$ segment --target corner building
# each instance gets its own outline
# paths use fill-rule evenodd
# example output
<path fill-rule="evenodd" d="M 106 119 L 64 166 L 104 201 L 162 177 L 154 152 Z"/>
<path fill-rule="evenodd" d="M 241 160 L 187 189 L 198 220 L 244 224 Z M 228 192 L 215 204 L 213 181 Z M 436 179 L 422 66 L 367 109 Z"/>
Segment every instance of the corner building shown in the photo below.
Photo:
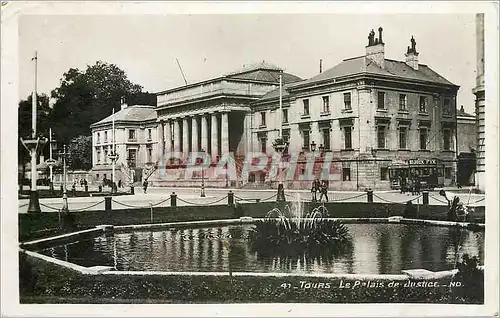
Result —
<path fill-rule="evenodd" d="M 437 162 L 444 167 L 441 172 L 445 186 L 454 182 L 456 167 L 455 142 L 456 116 L 456 97 L 459 87 L 450 82 L 427 66 L 419 63 L 416 42 L 412 37 L 403 61 L 387 59 L 384 54 L 383 29 L 379 28 L 379 37 L 375 39 L 375 31 L 370 32 L 364 56 L 345 59 L 341 63 L 310 79 L 285 85 L 282 93 L 283 97 L 283 137 L 289 140 L 289 152 L 312 152 L 311 144 L 317 145 L 315 157 L 331 151 L 339 171 L 338 179 L 330 182 L 330 188 L 350 190 L 369 188 L 376 189 L 390 189 L 389 166 L 397 162 L 408 164 L 412 162 Z M 258 145 L 256 151 L 265 150 L 268 143 L 279 136 L 274 126 L 269 129 L 263 123 L 259 124 L 258 118 L 270 117 L 266 122 L 279 122 L 279 92 L 273 91 L 253 104 L 257 124 L 253 129 L 253 140 Z M 288 183 L 288 188 L 311 187 L 307 184 L 292 181 Z M 264 175 L 257 180 L 266 180 Z"/>

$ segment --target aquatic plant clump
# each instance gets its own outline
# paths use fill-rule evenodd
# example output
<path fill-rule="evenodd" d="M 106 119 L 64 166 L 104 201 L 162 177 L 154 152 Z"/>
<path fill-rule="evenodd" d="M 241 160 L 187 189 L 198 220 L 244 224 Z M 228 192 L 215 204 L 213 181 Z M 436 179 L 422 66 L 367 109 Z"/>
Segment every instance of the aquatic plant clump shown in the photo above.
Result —
<path fill-rule="evenodd" d="M 249 231 L 249 241 L 252 248 L 260 254 L 277 254 L 281 255 L 308 254 L 312 255 L 328 253 L 329 254 L 340 255 L 352 245 L 351 238 L 347 227 L 338 220 L 328 219 L 323 218 L 319 209 L 315 209 L 303 217 L 300 210 L 296 211 L 288 210 L 288 213 L 284 213 L 278 209 L 274 209 L 268 213 L 265 219 L 256 221 L 254 228 Z"/>

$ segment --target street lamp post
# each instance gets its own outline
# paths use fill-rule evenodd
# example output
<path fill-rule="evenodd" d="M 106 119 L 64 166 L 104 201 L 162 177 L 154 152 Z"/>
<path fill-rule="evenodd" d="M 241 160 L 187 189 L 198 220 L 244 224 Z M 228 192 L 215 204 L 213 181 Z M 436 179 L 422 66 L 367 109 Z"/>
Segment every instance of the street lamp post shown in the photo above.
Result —
<path fill-rule="evenodd" d="M 112 118 L 112 150 L 108 156 L 111 159 L 112 163 L 112 189 L 111 191 L 113 194 L 117 192 L 117 189 L 115 181 L 115 164 L 118 159 L 119 156 L 116 152 L 116 148 L 115 143 L 116 145 L 115 136 L 115 112 L 113 107 Z"/>
<path fill-rule="evenodd" d="M 68 154 L 66 145 L 63 145 L 63 151 L 59 153 L 63 160 L 63 201 L 62 212 L 66 212 L 65 213 L 69 212 L 67 196 L 66 185 L 67 180 L 66 169 L 66 157 Z"/>
<path fill-rule="evenodd" d="M 34 81 L 34 89 L 32 93 L 32 132 L 31 139 L 21 140 L 24 147 L 30 152 L 31 162 L 31 184 L 30 199 L 28 208 L 28 212 L 34 212 L 36 213 L 41 212 L 38 195 L 37 188 L 37 163 L 36 165 L 37 158 L 37 154 L 45 143 L 46 142 L 45 138 L 37 137 L 36 125 L 37 107 L 37 54 L 35 51 L 35 57 L 31 59 L 35 62 Z"/>
<path fill-rule="evenodd" d="M 205 154 L 205 150 L 203 149 L 201 149 L 202 154 L 203 152 L 202 171 L 202 179 L 201 188 L 201 192 L 200 196 L 203 197 L 205 197 L 205 193 L 204 186 L 205 188 L 204 179 L 204 168 Z"/>
<path fill-rule="evenodd" d="M 53 193 L 54 193 L 53 177 L 53 166 L 54 168 L 56 162 L 53 158 L 52 154 L 53 148 L 53 144 L 55 147 L 55 140 L 52 140 L 52 131 L 50 127 L 49 132 L 49 159 L 45 161 L 49 167 L 50 174 L 49 178 L 50 182 L 50 192 Z"/>
<path fill-rule="evenodd" d="M 283 127 L 282 129 L 283 122 L 283 113 L 282 90 L 283 83 L 282 78 L 282 71 L 280 71 L 279 76 L 279 125 L 278 138 L 275 139 L 273 143 L 273 147 L 276 152 L 279 153 L 281 158 L 284 152 L 287 151 L 289 143 L 283 139 Z M 277 201 L 285 201 L 284 188 L 282 179 L 282 175 L 280 171 L 280 164 L 282 163 L 282 159 L 278 166 L 278 184 L 277 197 Z"/>

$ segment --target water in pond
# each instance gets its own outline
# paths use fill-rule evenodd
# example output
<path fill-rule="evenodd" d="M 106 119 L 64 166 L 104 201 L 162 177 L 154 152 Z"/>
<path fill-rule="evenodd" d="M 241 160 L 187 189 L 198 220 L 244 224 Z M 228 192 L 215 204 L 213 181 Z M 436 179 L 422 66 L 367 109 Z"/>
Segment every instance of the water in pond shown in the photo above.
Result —
<path fill-rule="evenodd" d="M 398 274 L 401 270 L 422 268 L 434 271 L 453 269 L 457 256 L 466 253 L 479 256 L 480 260 L 484 262 L 484 232 L 475 233 L 464 229 L 428 226 L 395 224 L 347 224 L 352 237 L 353 248 L 347 253 L 333 260 L 322 258 L 307 259 L 303 257 L 299 258 L 287 258 L 275 256 L 262 257 L 251 251 L 247 239 L 251 225 L 187 229 L 175 229 L 120 233 L 107 237 L 102 236 L 89 240 L 43 249 L 41 253 L 84 266 L 106 265 L 121 271 L 205 271 L 264 272 L 327 273 L 351 273 Z"/>

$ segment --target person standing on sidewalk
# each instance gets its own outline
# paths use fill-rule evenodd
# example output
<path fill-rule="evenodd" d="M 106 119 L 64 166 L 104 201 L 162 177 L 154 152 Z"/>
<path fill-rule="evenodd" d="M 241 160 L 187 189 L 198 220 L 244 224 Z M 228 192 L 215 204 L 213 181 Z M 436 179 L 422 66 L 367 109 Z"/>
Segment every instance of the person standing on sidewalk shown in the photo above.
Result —
<path fill-rule="evenodd" d="M 319 180 L 318 179 L 314 179 L 312 183 L 311 191 L 312 195 L 312 202 L 317 202 L 317 191 L 320 190 L 318 184 L 319 184 Z"/>
<path fill-rule="evenodd" d="M 143 186 L 144 194 L 148 193 L 147 192 L 148 182 L 146 178 L 143 183 Z"/>
<path fill-rule="evenodd" d="M 320 201 L 321 203 L 324 195 L 325 198 L 327 203 L 329 201 L 328 196 L 328 184 L 326 180 L 323 180 L 321 186 L 321 191 L 320 189 L 321 194 L 320 197 Z"/>

